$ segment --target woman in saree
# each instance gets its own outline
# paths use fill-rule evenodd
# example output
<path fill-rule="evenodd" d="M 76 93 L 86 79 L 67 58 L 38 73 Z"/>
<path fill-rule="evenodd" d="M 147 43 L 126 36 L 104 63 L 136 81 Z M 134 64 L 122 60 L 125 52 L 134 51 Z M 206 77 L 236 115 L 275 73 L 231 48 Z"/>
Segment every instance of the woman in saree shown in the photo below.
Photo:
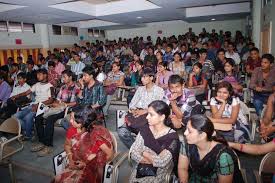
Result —
<path fill-rule="evenodd" d="M 179 141 L 177 133 L 172 129 L 166 125 L 168 118 L 170 114 L 170 108 L 164 101 L 157 100 L 149 104 L 147 117 L 148 123 L 140 129 L 140 131 L 137 136 L 137 137 L 130 150 L 131 158 L 138 163 L 130 177 L 130 183 L 163 183 L 165 180 L 165 176 L 169 168 L 174 166 L 177 162 L 179 150 Z"/>
<path fill-rule="evenodd" d="M 70 120 L 71 126 L 67 131 L 65 143 L 64 148 L 68 157 L 69 163 L 63 173 L 55 177 L 54 183 L 101 183 L 102 181 L 104 167 L 107 161 L 111 159 L 114 153 L 112 143 L 112 139 L 111 135 L 107 129 L 102 126 L 102 121 L 98 120 L 96 112 L 92 111 L 91 107 L 75 107 L 70 115 Z"/>

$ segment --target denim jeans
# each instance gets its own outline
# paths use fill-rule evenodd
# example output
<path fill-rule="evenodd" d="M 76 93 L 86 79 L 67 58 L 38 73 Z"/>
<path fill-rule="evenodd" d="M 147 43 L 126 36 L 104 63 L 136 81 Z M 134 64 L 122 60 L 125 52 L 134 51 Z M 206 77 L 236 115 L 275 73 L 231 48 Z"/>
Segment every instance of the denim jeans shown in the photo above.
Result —
<path fill-rule="evenodd" d="M 135 140 L 135 139 L 131 132 L 127 127 L 125 123 L 124 125 L 119 128 L 118 128 L 117 132 L 119 137 L 124 144 L 130 149 L 130 148 L 134 142 Z"/>
<path fill-rule="evenodd" d="M 264 106 L 265 102 L 266 104 L 269 96 L 268 94 L 263 94 L 256 92 L 254 92 L 253 103 L 254 106 L 257 114 L 260 118 L 263 108 L 263 104 Z"/>
<path fill-rule="evenodd" d="M 31 138 L 32 136 L 32 132 L 34 120 L 34 117 L 36 113 L 34 112 L 32 112 L 32 107 L 31 105 L 21 111 L 17 112 L 14 116 L 15 117 L 18 119 L 21 124 L 22 130 L 24 131 L 27 138 Z"/>

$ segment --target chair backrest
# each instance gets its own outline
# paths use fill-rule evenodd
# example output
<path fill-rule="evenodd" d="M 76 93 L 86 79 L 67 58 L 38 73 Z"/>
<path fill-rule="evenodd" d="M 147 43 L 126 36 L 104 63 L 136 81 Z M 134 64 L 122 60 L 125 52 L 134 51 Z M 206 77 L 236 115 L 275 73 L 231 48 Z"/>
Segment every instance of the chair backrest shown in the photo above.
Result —
<path fill-rule="evenodd" d="M 110 133 L 112 138 L 114 151 L 115 155 L 118 151 L 118 144 L 115 136 L 111 131 Z"/>
<path fill-rule="evenodd" d="M 259 174 L 260 176 L 262 172 L 269 173 L 275 173 L 275 152 L 271 152 L 267 154 L 263 157 L 263 158 L 260 164 L 259 170 Z"/>
<path fill-rule="evenodd" d="M 251 116 L 250 111 L 248 107 L 244 102 L 240 101 L 240 108 L 245 116 L 248 116 L 248 120 L 250 123 L 251 119 Z"/>
<path fill-rule="evenodd" d="M 0 126 L 0 131 L 3 132 L 15 134 L 21 134 L 21 125 L 19 121 L 15 118 L 11 117 L 13 118 L 9 118 L 3 122 Z"/>

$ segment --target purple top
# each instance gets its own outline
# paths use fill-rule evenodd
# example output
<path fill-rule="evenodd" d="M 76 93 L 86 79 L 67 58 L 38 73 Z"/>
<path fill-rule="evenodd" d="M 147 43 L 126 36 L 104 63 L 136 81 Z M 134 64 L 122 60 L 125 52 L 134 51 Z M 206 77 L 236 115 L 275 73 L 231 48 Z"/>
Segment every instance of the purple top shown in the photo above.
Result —
<path fill-rule="evenodd" d="M 159 79 L 159 84 L 163 85 L 164 83 L 165 85 L 168 84 L 168 81 L 171 75 L 173 75 L 173 72 L 169 71 L 168 72 L 167 70 L 165 75 L 159 75 L 158 81 Z"/>
<path fill-rule="evenodd" d="M 11 92 L 11 88 L 6 81 L 3 81 L 0 85 L 0 101 L 2 101 L 6 102 L 7 100 L 10 96 Z"/>

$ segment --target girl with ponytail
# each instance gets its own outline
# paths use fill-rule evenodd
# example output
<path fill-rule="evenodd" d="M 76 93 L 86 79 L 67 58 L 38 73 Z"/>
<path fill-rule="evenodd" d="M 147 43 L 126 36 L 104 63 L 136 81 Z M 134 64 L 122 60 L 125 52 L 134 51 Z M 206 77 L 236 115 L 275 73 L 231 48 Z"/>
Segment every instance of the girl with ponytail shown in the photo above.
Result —
<path fill-rule="evenodd" d="M 187 125 L 186 129 L 184 133 L 185 138 L 185 142 L 181 146 L 180 154 L 178 164 L 178 174 L 180 183 L 192 183 L 196 182 L 200 183 L 230 183 L 235 182 L 242 183 L 243 181 L 241 174 L 238 168 L 237 158 L 233 151 L 229 148 L 226 141 L 221 137 L 213 136 L 214 132 L 214 127 L 212 123 L 208 118 L 203 115 L 192 115 Z"/>

